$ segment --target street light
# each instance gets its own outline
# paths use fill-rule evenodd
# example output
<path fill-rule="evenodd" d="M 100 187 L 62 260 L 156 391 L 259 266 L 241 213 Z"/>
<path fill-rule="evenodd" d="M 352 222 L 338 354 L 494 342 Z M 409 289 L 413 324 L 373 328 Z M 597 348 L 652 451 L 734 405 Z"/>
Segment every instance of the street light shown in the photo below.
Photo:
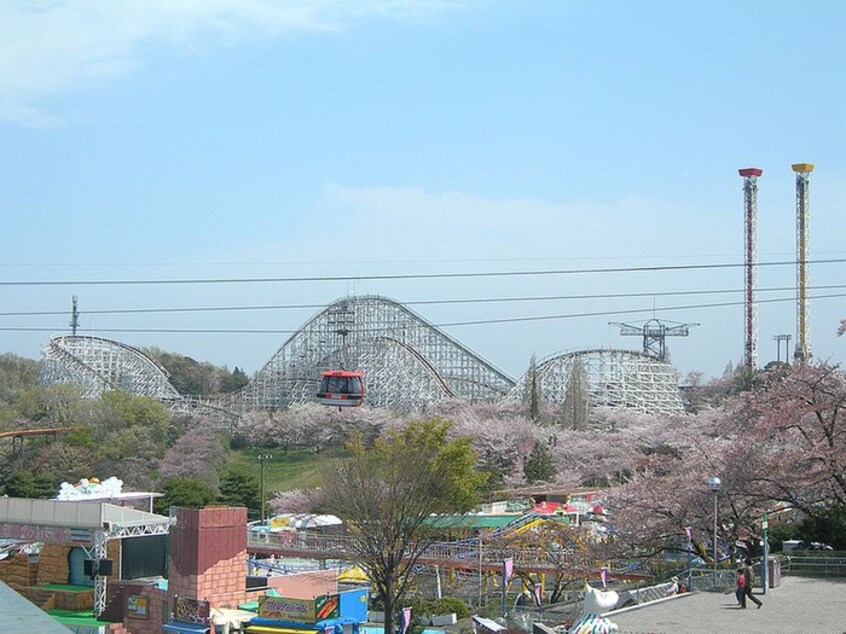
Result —
<path fill-rule="evenodd" d="M 714 494 L 714 514 L 713 537 L 713 565 L 714 571 L 716 574 L 718 561 L 717 544 L 718 511 L 718 495 L 722 487 L 720 478 L 715 476 L 710 476 L 707 481 L 708 486 Z"/>
<path fill-rule="evenodd" d="M 260 463 L 260 501 L 261 525 L 264 526 L 265 522 L 265 498 L 264 475 L 264 462 L 273 458 L 272 454 L 258 454 L 257 459 Z"/>

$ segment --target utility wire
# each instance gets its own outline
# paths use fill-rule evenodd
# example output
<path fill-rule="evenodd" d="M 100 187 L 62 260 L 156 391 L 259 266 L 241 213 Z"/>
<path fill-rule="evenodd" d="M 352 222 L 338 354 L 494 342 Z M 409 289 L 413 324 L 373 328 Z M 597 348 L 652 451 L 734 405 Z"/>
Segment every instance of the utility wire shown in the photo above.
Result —
<path fill-rule="evenodd" d="M 104 286 L 175 285 L 208 285 L 219 284 L 317 282 L 444 279 L 546 276 L 609 273 L 654 272 L 725 269 L 745 267 L 746 263 L 720 263 L 714 264 L 674 265 L 569 269 L 556 269 L 529 271 L 467 272 L 455 273 L 386 274 L 339 276 L 285 277 L 253 278 L 203 278 L 136 280 L 52 280 L 0 281 L 0 286 Z M 756 263 L 757 267 L 797 265 L 795 260 Z M 826 264 L 846 262 L 846 258 L 833 258 L 835 259 L 808 260 L 806 264 Z"/>
<path fill-rule="evenodd" d="M 558 320 L 591 317 L 604 317 L 631 314 L 654 313 L 655 307 L 645 308 L 549 315 L 531 316 L 447 322 L 432 325 L 439 328 L 445 328 L 475 325 L 483 325 Z M 165 328 L 79 328 L 78 331 L 93 332 L 127 333 L 198 334 L 294 334 L 301 330 L 261 329 L 203 329 L 193 328 L 189 329 Z M 740 306 L 745 305 L 745 301 L 729 302 L 660 307 L 661 311 L 689 310 Z M 11 332 L 57 332 L 63 329 L 40 327 L 0 327 L 0 331 Z M 794 302 L 795 297 L 758 300 L 758 304 L 771 303 Z M 846 292 L 837 294 L 821 295 L 807 298 L 811 300 L 816 300 L 846 297 Z M 384 332 L 403 328 L 401 326 L 381 329 L 364 329 L 359 332 Z"/>
<path fill-rule="evenodd" d="M 710 289 L 699 290 L 589 294 L 553 296 L 498 297 L 421 300 L 403 301 L 403 305 L 411 306 L 428 305 L 447 305 L 493 303 L 509 303 L 578 300 L 611 299 L 700 295 L 743 293 L 745 289 Z M 80 310 L 78 313 L 88 315 L 178 313 L 217 312 L 318 309 L 325 308 L 327 304 L 288 304 L 282 305 L 233 306 L 188 307 L 121 309 L 108 309 Z M 42 316 L 65 315 L 69 311 L 65 310 L 0 312 L 0 317 L 17 316 Z M 758 293 L 772 292 L 795 291 L 795 286 L 757 288 Z M 846 288 L 846 285 L 817 285 L 808 287 L 808 290 L 829 290 Z"/>

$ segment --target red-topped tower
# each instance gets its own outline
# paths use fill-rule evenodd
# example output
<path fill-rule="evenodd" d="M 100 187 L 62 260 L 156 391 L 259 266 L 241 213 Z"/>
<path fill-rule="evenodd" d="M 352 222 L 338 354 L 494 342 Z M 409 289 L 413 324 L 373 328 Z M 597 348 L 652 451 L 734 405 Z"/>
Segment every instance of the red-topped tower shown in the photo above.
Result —
<path fill-rule="evenodd" d="M 762 174 L 762 169 L 756 168 L 746 168 L 737 170 L 744 181 L 743 189 L 744 193 L 745 262 L 745 324 L 744 365 L 751 370 L 755 370 L 757 366 L 757 306 L 756 299 L 757 277 L 757 193 L 758 189 L 757 180 Z"/>
<path fill-rule="evenodd" d="M 809 176 L 815 165 L 808 163 L 798 163 L 791 166 L 796 175 L 797 250 L 797 341 L 793 359 L 800 364 L 808 361 L 812 355 L 810 347 L 809 334 L 810 325 L 809 320 L 810 305 L 807 295 L 807 288 L 809 281 L 809 258 L 810 252 L 809 237 Z"/>

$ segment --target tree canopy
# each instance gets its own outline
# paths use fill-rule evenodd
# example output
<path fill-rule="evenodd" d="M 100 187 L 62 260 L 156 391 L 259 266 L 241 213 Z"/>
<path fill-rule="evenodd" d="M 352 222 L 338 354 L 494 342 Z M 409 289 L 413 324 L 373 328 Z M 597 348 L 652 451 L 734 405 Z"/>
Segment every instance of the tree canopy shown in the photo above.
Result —
<path fill-rule="evenodd" d="M 414 423 L 402 429 L 390 431 L 367 447 L 358 436 L 349 443 L 350 458 L 334 462 L 324 475 L 322 507 L 341 518 L 351 532 L 351 551 L 367 571 L 385 605 L 385 632 L 392 634 L 395 607 L 407 588 L 411 571 L 417 560 L 434 538 L 434 527 L 426 521 L 433 513 L 467 512 L 477 502 L 485 476 L 475 469 L 476 457 L 468 438 L 448 439 L 449 423 L 436 419 L 426 422 Z"/>

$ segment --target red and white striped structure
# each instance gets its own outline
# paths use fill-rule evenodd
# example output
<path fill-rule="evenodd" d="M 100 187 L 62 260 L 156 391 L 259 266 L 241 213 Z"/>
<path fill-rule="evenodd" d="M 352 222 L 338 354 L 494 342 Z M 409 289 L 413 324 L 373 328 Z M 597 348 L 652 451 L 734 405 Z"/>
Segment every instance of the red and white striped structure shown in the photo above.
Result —
<path fill-rule="evenodd" d="M 815 165 L 808 163 L 798 163 L 791 166 L 796 175 L 797 258 L 797 283 L 796 287 L 797 315 L 797 342 L 794 354 L 794 360 L 799 363 L 803 363 L 809 360 L 812 355 L 809 338 L 810 324 L 810 304 L 807 294 L 807 289 L 809 281 L 809 257 L 810 253 L 809 234 L 809 176 Z"/>
<path fill-rule="evenodd" d="M 757 193 L 758 189 L 757 180 L 762 174 L 762 169 L 752 167 L 737 170 L 744 181 L 744 217 L 745 239 L 745 324 L 744 365 L 751 370 L 755 370 L 757 366 L 757 305 L 756 300 L 757 278 Z"/>

